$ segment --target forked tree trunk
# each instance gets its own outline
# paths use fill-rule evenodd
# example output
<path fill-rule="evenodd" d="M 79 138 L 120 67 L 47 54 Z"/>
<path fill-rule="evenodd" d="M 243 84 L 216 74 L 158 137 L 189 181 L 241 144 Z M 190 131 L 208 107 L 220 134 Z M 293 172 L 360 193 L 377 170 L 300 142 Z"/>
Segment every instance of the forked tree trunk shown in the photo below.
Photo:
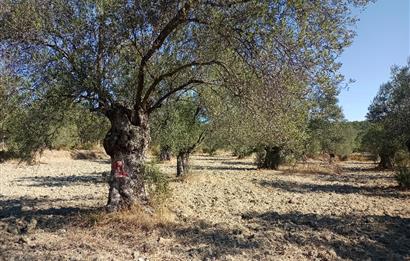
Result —
<path fill-rule="evenodd" d="M 279 147 L 275 146 L 273 147 L 265 147 L 265 149 L 264 158 L 258 162 L 258 168 L 265 169 L 272 169 L 277 170 L 279 167 L 280 162 L 281 164 L 281 158 L 280 154 L 281 150 Z"/>
<path fill-rule="evenodd" d="M 163 146 L 163 147 L 161 146 L 159 158 L 160 161 L 170 161 L 171 159 L 171 148 L 168 146 Z"/>
<path fill-rule="evenodd" d="M 393 164 L 392 159 L 388 154 L 383 153 L 379 155 L 381 156 L 380 157 L 379 168 L 384 169 L 391 169 L 393 168 Z"/>
<path fill-rule="evenodd" d="M 177 177 L 180 177 L 185 175 L 188 174 L 189 170 L 189 159 L 190 153 L 188 152 L 179 152 L 177 156 Z"/>
<path fill-rule="evenodd" d="M 141 112 L 134 112 L 122 106 L 116 106 L 108 112 L 107 115 L 111 123 L 111 127 L 104 140 L 104 147 L 107 153 L 111 158 L 111 173 L 109 179 L 109 192 L 107 206 L 107 210 L 111 212 L 116 211 L 122 208 L 129 208 L 134 204 L 147 205 L 148 199 L 144 185 L 144 168 L 145 154 L 150 140 L 148 124 L 148 114 Z"/>

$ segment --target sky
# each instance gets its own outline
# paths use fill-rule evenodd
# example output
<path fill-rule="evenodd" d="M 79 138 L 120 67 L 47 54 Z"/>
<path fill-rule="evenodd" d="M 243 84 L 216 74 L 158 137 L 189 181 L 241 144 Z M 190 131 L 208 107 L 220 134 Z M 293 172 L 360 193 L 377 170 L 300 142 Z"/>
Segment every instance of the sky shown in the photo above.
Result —
<path fill-rule="evenodd" d="M 346 119 L 350 121 L 364 120 L 368 109 L 381 84 L 390 80 L 390 70 L 393 65 L 405 65 L 410 55 L 410 0 L 379 0 L 374 3 L 370 4 L 365 10 L 358 13 L 359 20 L 356 26 L 357 35 L 354 40 L 352 45 L 341 55 L 340 60 L 343 64 L 341 71 L 347 79 L 352 79 L 356 81 L 352 84 L 348 85 L 348 88 L 342 89 L 339 99 L 339 104 L 342 106 Z"/>

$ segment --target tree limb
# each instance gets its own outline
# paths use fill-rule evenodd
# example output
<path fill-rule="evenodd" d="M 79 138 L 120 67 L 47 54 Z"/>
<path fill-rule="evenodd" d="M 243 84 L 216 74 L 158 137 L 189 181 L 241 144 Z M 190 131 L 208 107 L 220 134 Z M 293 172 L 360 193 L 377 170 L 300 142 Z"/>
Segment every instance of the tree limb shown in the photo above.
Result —
<path fill-rule="evenodd" d="M 141 99 L 142 94 L 144 86 L 144 70 L 146 65 L 149 60 L 158 49 L 160 49 L 166 39 L 178 26 L 186 21 L 187 14 L 191 7 L 191 1 L 189 0 L 183 6 L 171 20 L 167 24 L 162 30 L 154 41 L 152 45 L 142 58 L 140 64 L 137 79 L 137 91 L 135 107 L 140 105 Z"/>
<path fill-rule="evenodd" d="M 186 64 L 183 65 L 173 70 L 163 74 L 156 78 L 150 86 L 146 92 L 142 102 L 142 104 L 146 104 L 147 101 L 150 95 L 155 89 L 155 88 L 160 82 L 166 78 L 171 77 L 174 75 L 187 68 L 195 66 L 205 66 L 215 64 L 222 64 L 221 62 L 213 60 L 214 61 L 204 62 L 200 62 L 194 61 L 190 63 Z"/>
<path fill-rule="evenodd" d="M 148 110 L 149 113 L 158 108 L 161 107 L 162 103 L 168 98 L 172 95 L 179 91 L 183 90 L 192 84 L 202 84 L 207 83 L 201 80 L 196 79 L 192 79 L 187 82 L 183 84 L 178 87 L 171 90 L 157 100 Z"/>

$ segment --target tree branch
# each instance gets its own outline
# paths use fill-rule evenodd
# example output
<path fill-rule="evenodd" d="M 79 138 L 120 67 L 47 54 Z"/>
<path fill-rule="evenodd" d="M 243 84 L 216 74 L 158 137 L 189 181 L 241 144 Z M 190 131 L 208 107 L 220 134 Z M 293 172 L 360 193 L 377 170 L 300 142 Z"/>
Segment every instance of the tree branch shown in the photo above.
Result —
<path fill-rule="evenodd" d="M 171 90 L 157 100 L 148 110 L 149 113 L 158 108 L 161 107 L 162 103 L 168 98 L 172 95 L 179 91 L 183 90 L 192 84 L 202 84 L 207 83 L 201 80 L 196 79 L 192 79 L 187 82 L 183 84 L 178 87 Z"/>
<path fill-rule="evenodd" d="M 197 66 L 205 66 L 215 64 L 222 64 L 221 62 L 213 60 L 214 61 L 204 62 L 200 62 L 194 61 L 190 63 L 186 64 L 183 65 L 173 70 L 163 74 L 156 78 L 150 86 L 146 92 L 142 102 L 142 104 L 146 104 L 147 101 L 152 92 L 154 91 L 156 86 L 163 80 L 166 78 L 171 77 L 183 70 L 190 67 Z"/>
<path fill-rule="evenodd" d="M 106 105 L 113 102 L 113 101 L 109 94 L 101 85 L 101 74 L 100 76 L 98 72 L 100 72 L 101 68 L 98 64 L 101 63 L 102 57 L 102 51 L 103 53 L 102 47 L 99 46 L 98 56 L 96 63 L 97 63 L 96 68 L 95 67 L 97 77 L 96 81 L 97 81 L 92 91 L 96 92 L 99 95 L 100 101 L 104 106 L 108 106 Z M 72 68 L 72 69 L 78 76 L 81 81 L 83 81 L 88 77 L 78 68 L 76 63 L 72 56 L 62 48 L 60 48 L 57 44 L 53 44 L 37 40 L 36 42 L 39 44 L 52 49 L 57 52 L 61 54 L 70 64 Z"/>
<path fill-rule="evenodd" d="M 152 45 L 142 58 L 140 64 L 137 79 L 137 89 L 136 102 L 135 106 L 140 106 L 141 98 L 144 86 L 144 70 L 146 65 L 149 60 L 158 49 L 160 49 L 166 39 L 178 26 L 186 21 L 187 14 L 191 7 L 191 2 L 192 1 L 188 0 L 183 6 L 177 13 L 167 24 L 162 30 L 154 41 Z"/>

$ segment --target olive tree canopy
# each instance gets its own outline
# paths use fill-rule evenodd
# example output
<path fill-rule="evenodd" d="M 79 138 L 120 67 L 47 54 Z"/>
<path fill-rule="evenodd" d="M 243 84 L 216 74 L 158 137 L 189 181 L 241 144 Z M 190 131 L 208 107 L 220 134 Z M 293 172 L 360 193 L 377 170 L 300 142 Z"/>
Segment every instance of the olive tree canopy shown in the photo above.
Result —
<path fill-rule="evenodd" d="M 149 143 L 149 114 L 160 106 L 165 100 L 195 87 L 218 86 L 228 88 L 236 95 L 248 94 L 261 95 L 259 91 L 243 91 L 254 88 L 252 84 L 244 86 L 242 81 L 245 76 L 252 75 L 265 82 L 264 86 L 270 86 L 269 93 L 271 97 L 280 92 L 281 85 L 269 84 L 283 68 L 298 75 L 301 81 L 306 82 L 310 91 L 326 91 L 340 81 L 336 59 L 343 49 L 351 42 L 353 35 L 352 26 L 355 21 L 350 12 L 353 6 L 363 6 L 369 1 L 359 0 L 322 1 L 244 0 L 144 0 L 139 1 L 121 0 L 3 0 L 0 4 L 0 56 L 5 68 L 15 77 L 22 78 L 27 87 L 19 93 L 28 92 L 33 102 L 40 99 L 63 100 L 80 103 L 94 111 L 98 111 L 109 117 L 111 128 L 104 141 L 104 147 L 112 159 L 112 171 L 108 204 L 108 210 L 116 210 L 123 206 L 129 206 L 135 202 L 146 204 L 147 200 L 143 181 L 144 153 Z"/>
<path fill-rule="evenodd" d="M 407 149 L 410 153 L 410 63 L 410 59 L 408 64 L 402 67 L 394 66 L 392 70 L 392 76 L 390 81 L 381 85 L 378 93 L 369 107 L 369 111 L 367 115 L 368 119 L 373 125 L 365 136 L 363 141 L 366 147 L 373 152 L 380 155 L 381 160 L 379 166 L 383 168 L 391 168 L 393 165 L 392 160 L 396 152 L 401 149 Z"/>

